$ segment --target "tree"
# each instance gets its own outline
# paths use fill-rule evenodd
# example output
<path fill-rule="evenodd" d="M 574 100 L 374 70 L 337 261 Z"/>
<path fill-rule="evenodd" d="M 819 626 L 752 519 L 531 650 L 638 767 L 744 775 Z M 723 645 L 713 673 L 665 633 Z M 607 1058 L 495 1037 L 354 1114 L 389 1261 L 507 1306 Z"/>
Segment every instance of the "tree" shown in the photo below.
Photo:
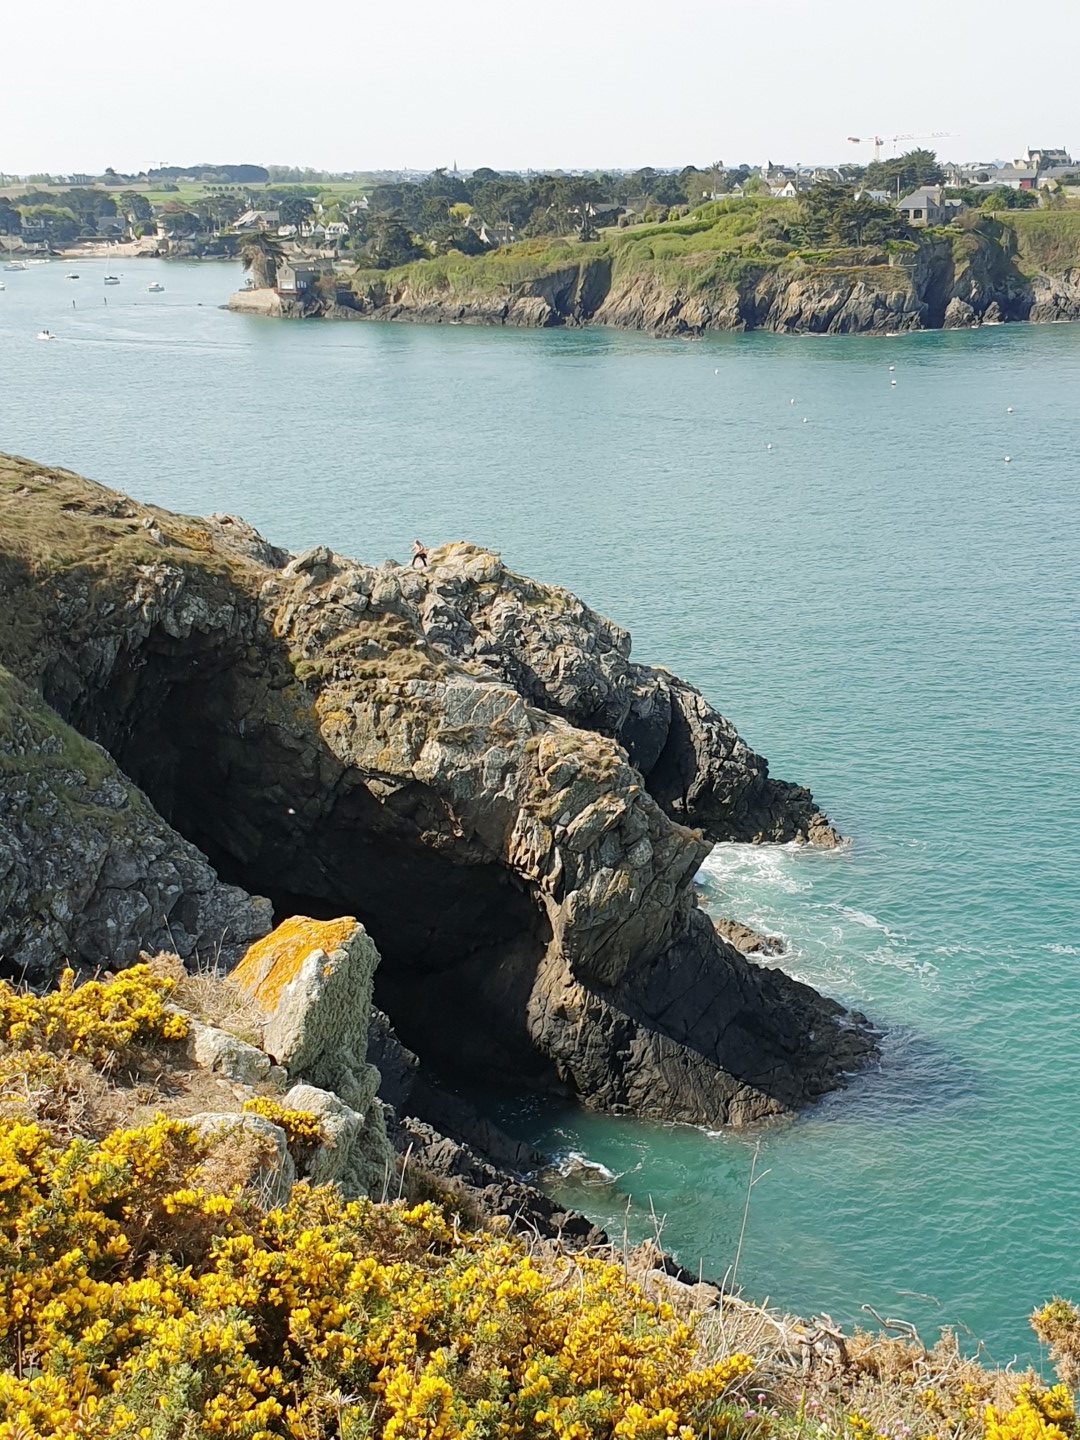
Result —
<path fill-rule="evenodd" d="M 244 270 L 250 273 L 255 289 L 273 288 L 276 284 L 278 266 L 284 261 L 284 250 L 277 238 L 265 231 L 259 231 L 244 237 L 240 251 L 240 256 Z"/>
<path fill-rule="evenodd" d="M 862 180 L 866 188 L 884 190 L 895 196 L 898 184 L 901 195 L 921 186 L 941 184 L 944 179 L 944 173 L 933 150 L 915 149 L 900 156 L 882 161 L 876 161 L 867 166 Z"/>
<path fill-rule="evenodd" d="M 399 215 L 389 214 L 375 216 L 371 223 L 371 235 L 364 247 L 364 254 L 369 264 L 378 269 L 392 268 L 422 257 L 424 252 L 416 242 L 415 237 Z"/>
<path fill-rule="evenodd" d="M 864 194 L 857 199 L 847 187 L 833 182 L 823 182 L 813 186 L 800 200 L 801 222 L 797 227 L 800 243 L 810 246 L 846 246 L 881 243 L 888 238 L 904 238 L 908 233 L 907 225 L 892 207 L 880 204 Z"/>
<path fill-rule="evenodd" d="M 597 239 L 598 234 L 594 221 L 595 208 L 603 202 L 603 196 L 600 184 L 594 179 L 587 177 L 573 177 L 568 184 L 568 195 L 571 211 L 577 219 L 579 239 L 585 242 Z"/>
<path fill-rule="evenodd" d="M 687 204 L 688 196 L 685 188 L 676 175 L 664 173 L 658 176 L 652 194 L 652 199 L 661 206 L 674 206 Z"/>
<path fill-rule="evenodd" d="M 980 208 L 987 213 L 1002 210 L 1013 210 L 1035 208 L 1039 203 L 1039 195 L 1034 191 L 1025 191 L 1006 186 L 999 186 L 984 194 Z"/>
<path fill-rule="evenodd" d="M 204 224 L 199 215 L 193 211 L 172 201 L 161 210 L 160 219 L 167 235 L 173 238 L 186 238 L 195 235 Z"/>
<path fill-rule="evenodd" d="M 124 198 L 128 219 L 133 226 L 143 226 L 149 224 L 153 218 L 153 209 L 147 197 L 141 194 L 135 193 Z"/>
<path fill-rule="evenodd" d="M 43 204 L 22 208 L 23 230 L 32 232 L 35 228 L 41 231 L 48 243 L 66 243 L 78 238 L 82 228 L 78 218 L 70 208 L 58 206 L 54 204 Z"/>
<path fill-rule="evenodd" d="M 447 221 L 432 230 L 428 237 L 437 254 L 444 254 L 454 250 L 466 255 L 478 255 L 486 252 L 489 248 L 480 238 L 476 231 L 461 223 Z"/>
<path fill-rule="evenodd" d="M 298 234 L 301 233 L 303 225 L 309 220 L 315 210 L 312 200 L 306 196 L 292 193 L 281 200 L 278 207 L 282 224 L 294 226 Z"/>
<path fill-rule="evenodd" d="M 0 196 L 0 234 L 13 235 L 18 234 L 22 227 L 22 218 L 17 208 L 6 198 Z"/>

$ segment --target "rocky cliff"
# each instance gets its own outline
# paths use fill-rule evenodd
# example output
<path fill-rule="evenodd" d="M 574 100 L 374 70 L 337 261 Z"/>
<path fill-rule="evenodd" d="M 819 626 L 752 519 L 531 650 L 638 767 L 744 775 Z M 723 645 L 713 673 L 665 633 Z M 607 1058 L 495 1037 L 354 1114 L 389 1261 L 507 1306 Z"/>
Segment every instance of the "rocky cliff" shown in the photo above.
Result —
<path fill-rule="evenodd" d="M 552 262 L 537 257 L 531 274 L 528 252 L 514 265 L 515 247 L 506 251 L 502 271 L 480 256 L 447 269 L 422 261 L 378 277 L 365 271 L 330 304 L 276 302 L 274 314 L 529 327 L 597 324 L 667 335 L 694 336 L 717 330 L 765 330 L 796 333 L 880 333 L 1025 320 L 1044 322 L 1080 319 L 1080 229 L 1071 213 L 1043 217 L 1030 211 L 1007 222 L 984 220 L 979 231 L 931 232 L 889 250 L 862 247 L 810 255 L 794 251 L 782 258 L 687 253 L 677 268 L 664 263 L 662 250 L 653 259 L 623 251 L 619 239 L 563 250 Z M 242 292 L 230 301 L 232 308 L 257 311 L 267 303 Z M 1049 235 L 1038 232 L 1034 221 L 1049 227 Z"/>
<path fill-rule="evenodd" d="M 715 840 L 838 840 L 806 790 L 771 777 L 767 766 L 690 685 L 631 660 L 629 636 L 564 591 L 516 576 L 494 555 L 461 543 L 432 552 L 430 571 L 366 566 L 321 548 L 290 558 L 236 519 L 174 516 L 66 473 L 11 460 L 0 462 L 0 906 L 5 967 L 46 976 L 64 954 L 87 965 L 128 962 L 175 929 L 181 953 L 237 955 L 270 922 L 268 896 L 278 915 L 359 916 L 383 955 L 375 995 L 423 1068 L 572 1095 L 589 1105 L 694 1122 L 739 1124 L 788 1111 L 835 1087 L 875 1049 L 866 1024 L 782 973 L 753 964 L 721 938 L 694 898 L 693 877 Z"/>

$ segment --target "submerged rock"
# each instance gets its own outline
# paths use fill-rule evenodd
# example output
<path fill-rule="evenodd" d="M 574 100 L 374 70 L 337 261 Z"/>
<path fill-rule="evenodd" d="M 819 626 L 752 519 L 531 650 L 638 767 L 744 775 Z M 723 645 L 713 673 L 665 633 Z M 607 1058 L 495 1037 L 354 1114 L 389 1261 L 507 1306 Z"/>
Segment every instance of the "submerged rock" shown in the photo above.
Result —
<path fill-rule="evenodd" d="M 834 845 L 839 838 L 805 789 L 771 777 L 767 766 L 692 686 L 630 659 L 630 636 L 563 590 L 517 576 L 495 555 L 461 543 L 432 551 L 429 570 L 363 565 L 320 546 L 287 562 L 248 527 L 168 514 L 67 474 L 0 460 L 0 662 L 17 673 L 36 712 L 75 729 L 114 777 L 119 766 L 155 833 L 186 836 L 198 877 L 179 874 L 170 913 L 204 915 L 211 901 L 236 906 L 236 931 L 258 932 L 266 911 L 244 891 L 269 894 L 279 914 L 359 915 L 345 935 L 314 934 L 307 919 L 269 939 L 241 968 L 254 993 L 278 976 L 268 1047 L 293 1073 L 363 1111 L 371 1088 L 365 1057 L 376 944 L 375 996 L 407 1048 L 435 1072 L 571 1095 L 592 1106 L 709 1124 L 739 1124 L 791 1110 L 836 1086 L 876 1048 L 869 1028 L 782 972 L 753 965 L 720 937 L 694 900 L 693 879 L 713 840 L 797 840 Z M 17 885 L 6 944 L 32 945 L 42 911 L 95 915 L 110 890 L 50 868 L 43 848 Z M 18 749 L 3 784 L 39 785 L 41 757 Z M 122 821 L 114 830 L 119 855 L 133 865 L 140 854 L 140 826 Z M 129 919 L 130 943 L 158 949 L 156 912 Z M 15 853 L 20 839 L 0 809 L 0 845 Z M 297 1062 L 311 1033 L 320 1060 Z M 73 847 L 85 832 L 73 815 Z M 163 538 L 149 541 L 146 517 Z"/>

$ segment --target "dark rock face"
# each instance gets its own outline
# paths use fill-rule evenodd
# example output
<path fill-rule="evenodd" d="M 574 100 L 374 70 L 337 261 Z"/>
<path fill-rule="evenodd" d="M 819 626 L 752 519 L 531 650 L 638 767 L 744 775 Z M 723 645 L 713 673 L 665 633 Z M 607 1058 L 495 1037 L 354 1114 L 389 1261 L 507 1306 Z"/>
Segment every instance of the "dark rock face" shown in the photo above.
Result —
<path fill-rule="evenodd" d="M 229 926 L 257 932 L 267 919 L 250 892 L 269 894 L 280 912 L 361 917 L 382 955 L 375 993 L 405 1045 L 436 1071 L 572 1095 L 588 1105 L 703 1123 L 743 1123 L 788 1111 L 837 1086 L 876 1046 L 867 1025 L 778 971 L 749 966 L 697 909 L 692 882 L 712 839 L 838 841 L 807 790 L 770 778 L 767 766 L 691 686 L 631 661 L 629 636 L 566 593 L 513 575 L 496 556 L 462 544 L 432 552 L 430 571 L 364 566 L 319 547 L 288 560 L 236 521 L 200 522 L 149 509 L 76 478 L 7 461 L 0 465 L 0 507 L 18 504 L 19 526 L 0 529 L 0 662 L 16 670 L 46 715 L 45 701 L 136 787 L 157 834 L 186 837 L 237 890 L 224 888 L 200 856 L 199 880 L 180 873 L 175 907 L 200 917 L 191 946 L 225 904 Z M 70 887 L 38 865 L 46 907 L 71 905 Z M 26 945 L 35 921 L 17 910 L 6 944 Z M 157 901 L 142 885 L 145 866 L 128 887 L 146 900 L 146 946 Z M 18 784 L 35 782 L 37 759 L 17 757 Z M 100 897 L 93 883 L 76 907 L 92 915 Z M 398 1054 L 397 1084 L 408 1091 L 410 1063 Z M 6 811 L 0 810 L 0 843 L 13 843 Z M 66 565 L 50 558 L 61 528 Z"/>
<path fill-rule="evenodd" d="M 271 904 L 221 882 L 203 855 L 167 825 L 107 754 L 66 726 L 29 688 L 0 666 L 0 970 L 9 977 L 38 979 L 52 975 L 62 962 L 91 967 L 132 964 L 142 951 L 172 950 L 184 959 L 230 962 L 271 926 Z"/>

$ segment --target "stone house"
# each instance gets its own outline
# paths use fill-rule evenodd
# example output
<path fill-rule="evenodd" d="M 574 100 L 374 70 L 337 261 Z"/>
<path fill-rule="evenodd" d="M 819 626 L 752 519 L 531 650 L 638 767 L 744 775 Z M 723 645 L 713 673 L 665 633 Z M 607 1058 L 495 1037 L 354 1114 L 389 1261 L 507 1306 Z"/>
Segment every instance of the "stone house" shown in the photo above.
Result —
<path fill-rule="evenodd" d="M 912 226 L 920 227 L 946 224 L 952 218 L 956 208 L 946 204 L 943 188 L 926 186 L 913 191 L 896 202 L 896 207 L 905 221 Z"/>
<path fill-rule="evenodd" d="M 287 260 L 278 265 L 276 288 L 279 294 L 292 297 L 301 297 L 313 288 L 319 278 L 320 268 L 314 261 Z"/>

